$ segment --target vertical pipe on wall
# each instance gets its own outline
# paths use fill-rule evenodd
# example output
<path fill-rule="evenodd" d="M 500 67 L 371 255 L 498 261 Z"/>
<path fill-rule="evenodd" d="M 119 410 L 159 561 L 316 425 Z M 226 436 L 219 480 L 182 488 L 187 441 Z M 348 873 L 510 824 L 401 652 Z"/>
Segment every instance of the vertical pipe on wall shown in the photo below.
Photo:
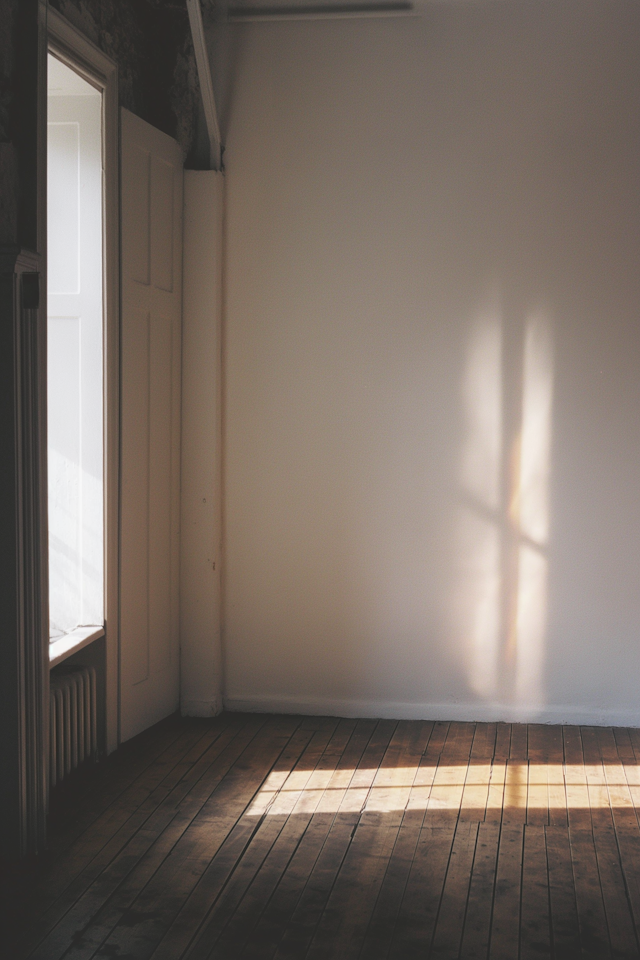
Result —
<path fill-rule="evenodd" d="M 221 323 L 222 301 L 222 236 L 224 177 L 219 172 L 186 170 L 184 184 L 182 400 L 182 435 L 180 632 L 181 644 L 181 712 L 190 716 L 212 716 L 221 711 L 220 571 L 221 513 Z"/>

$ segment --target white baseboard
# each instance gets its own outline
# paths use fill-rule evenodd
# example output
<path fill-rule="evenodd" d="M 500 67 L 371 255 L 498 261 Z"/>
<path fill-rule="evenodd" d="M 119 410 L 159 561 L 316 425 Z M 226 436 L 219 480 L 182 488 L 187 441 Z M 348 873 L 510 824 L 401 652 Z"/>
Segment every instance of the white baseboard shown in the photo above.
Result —
<path fill-rule="evenodd" d="M 223 708 L 222 697 L 217 695 L 213 700 L 202 700 L 186 699 L 181 701 L 181 715 L 188 717 L 198 717 L 207 718 L 216 716 L 222 712 Z"/>
<path fill-rule="evenodd" d="M 238 695 L 223 697 L 224 709 L 233 712 L 250 712 L 366 718 L 456 721 L 506 722 L 640 727 L 640 709 L 614 709 L 595 706 L 551 705 L 538 706 L 494 703 L 428 703 L 333 699 L 318 697 L 301 697 L 266 695 Z"/>

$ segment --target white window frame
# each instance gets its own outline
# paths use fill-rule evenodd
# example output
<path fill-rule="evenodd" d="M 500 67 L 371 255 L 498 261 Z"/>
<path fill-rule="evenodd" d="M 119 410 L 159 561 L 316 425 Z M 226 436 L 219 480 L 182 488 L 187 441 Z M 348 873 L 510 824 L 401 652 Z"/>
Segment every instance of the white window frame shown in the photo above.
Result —
<path fill-rule="evenodd" d="M 106 749 L 108 754 L 117 748 L 119 741 L 119 365 L 119 115 L 116 64 L 56 11 L 49 7 L 47 21 L 48 51 L 102 92 L 103 126 L 103 254 L 104 276 L 103 290 L 104 358 L 103 378 L 104 388 L 104 450 L 105 628 L 80 628 L 50 645 L 50 666 L 54 665 L 101 636 L 105 635 L 106 657 Z"/>

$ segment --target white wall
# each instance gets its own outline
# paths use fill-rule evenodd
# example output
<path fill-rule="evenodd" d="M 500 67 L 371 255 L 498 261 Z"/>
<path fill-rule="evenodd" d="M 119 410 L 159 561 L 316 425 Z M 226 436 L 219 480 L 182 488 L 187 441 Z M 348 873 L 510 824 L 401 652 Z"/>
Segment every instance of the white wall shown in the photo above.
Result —
<path fill-rule="evenodd" d="M 227 127 L 227 243 L 225 437 L 225 637 L 227 707 L 396 716 L 640 722 L 640 88 L 640 6 L 635 1 L 429 4 L 420 18 L 246 25 L 227 45 L 233 85 L 221 108 Z"/>

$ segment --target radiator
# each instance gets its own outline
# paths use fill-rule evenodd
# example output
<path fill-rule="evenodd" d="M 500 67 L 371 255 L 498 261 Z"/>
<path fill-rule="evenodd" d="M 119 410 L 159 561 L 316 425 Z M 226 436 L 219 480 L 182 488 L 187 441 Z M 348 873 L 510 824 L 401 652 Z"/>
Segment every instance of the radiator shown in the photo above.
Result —
<path fill-rule="evenodd" d="M 94 668 L 76 668 L 71 671 L 52 674 L 50 682 L 50 783 L 52 787 L 86 759 L 95 759 L 97 750 L 96 672 Z"/>

